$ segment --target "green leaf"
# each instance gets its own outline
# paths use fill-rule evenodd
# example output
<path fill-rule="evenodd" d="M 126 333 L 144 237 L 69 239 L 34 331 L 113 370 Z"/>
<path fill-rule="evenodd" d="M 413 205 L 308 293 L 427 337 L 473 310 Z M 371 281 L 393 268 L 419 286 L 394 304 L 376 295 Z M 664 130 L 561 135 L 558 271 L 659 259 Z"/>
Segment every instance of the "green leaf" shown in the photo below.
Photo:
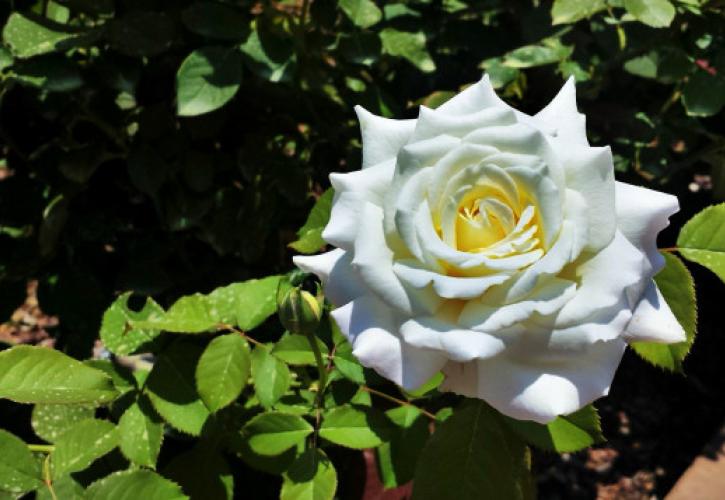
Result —
<path fill-rule="evenodd" d="M 37 404 L 33 409 L 31 417 L 31 424 L 35 433 L 44 440 L 53 443 L 60 435 L 79 421 L 93 418 L 95 413 L 95 408 L 91 406 L 81 405 L 51 404 Z"/>
<path fill-rule="evenodd" d="M 437 500 L 479 498 L 523 499 L 532 498 L 528 451 L 524 443 L 515 436 L 501 421 L 496 411 L 480 400 L 466 400 L 449 418 L 439 425 L 425 447 L 420 457 L 413 484 L 413 500 Z"/>
<path fill-rule="evenodd" d="M 503 59 L 502 64 L 507 67 L 512 68 L 527 68 L 556 63 L 566 59 L 573 53 L 574 47 L 569 45 L 564 45 L 559 38 L 550 38 L 544 40 L 539 44 L 520 47 L 506 54 Z"/>
<path fill-rule="evenodd" d="M 321 437 L 336 444 L 355 449 L 374 448 L 390 438 L 392 426 L 390 421 L 385 415 L 374 409 L 360 406 L 346 406 L 335 408 L 324 414 L 322 424 L 319 431 Z"/>
<path fill-rule="evenodd" d="M 663 47 L 651 51 L 641 56 L 631 59 L 624 64 L 624 68 L 627 72 L 641 77 L 655 79 L 662 83 L 674 83 L 685 77 L 692 66 L 690 59 L 682 49 L 675 47 Z"/>
<path fill-rule="evenodd" d="M 251 364 L 251 368 L 254 384 L 256 394 L 262 406 L 268 408 L 274 405 L 289 388 L 291 381 L 290 371 L 286 364 L 271 353 L 270 349 L 264 346 L 256 346 L 252 353 Z"/>
<path fill-rule="evenodd" d="M 133 353 L 141 346 L 151 341 L 160 334 L 160 330 L 147 328 L 132 328 L 132 322 L 146 320 L 150 317 L 159 315 L 164 313 L 163 308 L 156 303 L 151 297 L 147 298 L 143 308 L 139 311 L 130 310 L 127 302 L 133 292 L 126 292 L 118 297 L 104 313 L 100 331 L 100 337 L 107 349 L 117 355 L 128 355 Z"/>
<path fill-rule="evenodd" d="M 232 450 L 248 465 L 253 468 L 270 474 L 279 475 L 288 470 L 298 455 L 298 450 L 294 447 L 279 455 L 270 456 L 262 455 L 254 452 L 249 445 L 248 439 L 243 437 L 237 437 L 231 444 Z"/>
<path fill-rule="evenodd" d="M 576 412 L 569 415 L 560 416 L 550 423 L 545 425 L 530 421 L 523 421 L 504 416 L 506 425 L 528 443 L 542 449 L 560 453 L 577 451 L 603 441 L 598 412 L 593 405 L 588 405 Z"/>
<path fill-rule="evenodd" d="M 199 354 L 191 344 L 177 341 L 169 348 L 159 356 L 146 382 L 146 388 L 149 397 L 154 407 L 164 420 L 180 431 L 196 436 L 200 434 L 203 426 L 210 414 L 197 392 L 195 382 L 195 372 Z"/>
<path fill-rule="evenodd" d="M 247 65 L 256 75 L 271 82 L 286 82 L 291 80 L 294 71 L 296 59 L 292 44 L 288 40 L 275 37 L 260 27 L 255 20 L 251 25 L 250 33 L 244 43 L 239 47 L 243 54 Z"/>
<path fill-rule="evenodd" d="M 298 239 L 287 245 L 300 253 L 309 254 L 317 252 L 326 244 L 321 235 L 323 230 L 329 221 L 334 193 L 333 188 L 329 188 L 318 198 L 309 214 L 305 223 L 297 232 Z"/>
<path fill-rule="evenodd" d="M 14 11 L 9 17 L 3 31 L 2 36 L 4 43 L 8 45 L 15 56 L 19 58 L 26 58 L 57 51 L 63 51 L 90 43 L 94 40 L 96 35 L 92 32 L 88 32 L 70 28 L 68 25 L 57 23 L 33 14 L 22 14 Z"/>
<path fill-rule="evenodd" d="M 372 0 L 339 0 L 338 5 L 354 24 L 362 28 L 367 28 L 379 22 L 382 18 L 382 12 Z"/>
<path fill-rule="evenodd" d="M 649 362 L 656 366 L 672 371 L 682 371 L 682 363 L 689 351 L 694 340 L 696 332 L 697 314 L 694 282 L 690 273 L 680 259 L 668 253 L 664 253 L 665 261 L 665 267 L 654 277 L 657 285 L 678 321 L 684 328 L 686 335 L 686 341 L 674 344 L 646 343 L 642 342 L 630 344 L 636 353 Z"/>
<path fill-rule="evenodd" d="M 278 358 L 291 365 L 303 365 L 316 366 L 316 361 L 308 340 L 305 336 L 294 334 L 287 334 L 280 339 L 275 345 L 272 352 Z M 328 348 L 319 338 L 315 337 L 318 346 L 324 359 L 329 353 Z"/>
<path fill-rule="evenodd" d="M 78 361 L 57 351 L 43 347 L 17 346 L 0 353 L 0 397 L 23 403 L 69 404 L 78 403 L 90 403 L 99 404 L 111 401 L 118 395 L 110 378 L 105 373 L 89 367 Z"/>
<path fill-rule="evenodd" d="M 704 266 L 716 274 L 725 283 L 725 204 L 719 204 L 707 208 L 698 213 L 684 225 L 680 232 L 677 242 L 679 252 L 686 259 Z"/>
<path fill-rule="evenodd" d="M 574 23 L 582 19 L 589 17 L 607 8 L 605 0 L 554 0 L 551 10 L 552 25 Z"/>
<path fill-rule="evenodd" d="M 221 107 L 234 97 L 238 90 L 242 80 L 241 61 L 237 50 L 216 46 L 210 46 L 195 50 L 183 61 L 176 75 L 177 101 L 177 114 L 181 116 L 194 116 L 210 112 Z"/>
<path fill-rule="evenodd" d="M 257 415 L 244 426 L 243 433 L 247 437 L 250 448 L 259 455 L 278 455 L 304 442 L 304 439 L 315 430 L 309 423 L 299 416 L 277 412 L 268 412 Z"/>
<path fill-rule="evenodd" d="M 86 500 L 146 499 L 161 500 L 185 500 L 189 498 L 183 493 L 178 485 L 171 481 L 162 477 L 154 472 L 149 470 L 140 469 L 116 472 L 91 484 L 86 493 Z"/>
<path fill-rule="evenodd" d="M 154 328 L 179 333 L 198 333 L 214 329 L 220 324 L 230 324 L 246 331 L 253 329 L 275 312 L 277 307 L 276 296 L 280 276 L 270 276 L 262 279 L 255 279 L 233 284 L 216 289 L 207 295 L 198 294 L 182 297 L 176 302 L 162 315 L 152 316 L 145 320 L 132 322 L 133 328 Z"/>
<path fill-rule="evenodd" d="M 200 357 L 195 375 L 197 390 L 210 412 L 215 412 L 231 403 L 238 398 L 247 382 L 250 374 L 250 355 L 248 343 L 241 335 L 233 333 L 217 337 L 210 342 Z"/>
<path fill-rule="evenodd" d="M 426 38 L 424 33 L 420 31 L 416 32 L 405 32 L 390 28 L 386 28 L 379 33 L 384 52 L 392 56 L 397 56 L 405 58 L 423 72 L 435 72 L 436 66 L 426 48 Z"/>
<path fill-rule="evenodd" d="M 694 74 L 690 76 L 683 89 L 682 98 L 682 102 L 689 116 L 712 116 L 720 112 L 725 104 L 725 78 L 720 74 L 711 75 L 709 72 L 699 69 Z"/>
<path fill-rule="evenodd" d="M 182 11 L 182 21 L 189 30 L 204 37 L 227 40 L 238 40 L 243 38 L 248 32 L 248 27 L 246 22 L 242 13 L 230 6 L 220 3 L 204 1 L 202 2 L 196 2 Z"/>
<path fill-rule="evenodd" d="M 0 492 L 4 491 L 17 494 L 21 494 L 43 486 L 43 484 L 39 462 L 34 459 L 26 444 L 20 439 L 7 431 L 0 429 L 0 472 Z"/>
<path fill-rule="evenodd" d="M 668 27 L 673 20 L 676 12 L 674 7 L 669 0 L 624 0 L 624 6 L 627 11 L 638 20 L 643 23 L 656 28 Z"/>
<path fill-rule="evenodd" d="M 83 361 L 84 364 L 107 374 L 112 379 L 113 384 L 121 395 L 136 388 L 136 380 L 134 377 L 144 370 L 136 369 L 133 373 L 127 368 L 107 359 L 91 359 Z"/>
<path fill-rule="evenodd" d="M 60 436 L 55 442 L 55 448 L 51 455 L 53 477 L 58 478 L 66 474 L 83 470 L 90 466 L 95 460 L 108 453 L 119 445 L 119 435 L 115 426 L 110 421 L 94 419 L 87 419 L 75 424 Z"/>
<path fill-rule="evenodd" d="M 120 440 L 119 447 L 124 456 L 136 465 L 155 468 L 158 455 L 160 451 L 163 439 L 163 423 L 145 396 L 140 395 L 137 401 L 128 407 L 120 418 L 118 424 L 118 429 Z"/>
<path fill-rule="evenodd" d="M 221 455 L 212 448 L 199 445 L 188 452 L 175 457 L 163 471 L 164 475 L 179 484 L 185 492 L 193 499 L 232 499 L 234 491 L 234 479 L 227 462 Z"/>
<path fill-rule="evenodd" d="M 280 500 L 330 500 L 334 498 L 337 487 L 337 474 L 333 465 L 321 449 L 309 449 L 299 456 L 284 476 L 282 488 L 280 495 Z"/>
<path fill-rule="evenodd" d="M 337 347 L 333 361 L 334 365 L 341 374 L 350 380 L 358 384 L 366 384 L 364 369 L 359 363 L 352 353 L 352 346 L 346 341 Z"/>
<path fill-rule="evenodd" d="M 418 409 L 411 406 L 402 406 L 387 411 L 386 414 L 396 426 L 393 431 L 391 440 L 380 445 L 376 450 L 377 463 L 381 481 L 386 489 L 402 485 L 413 479 L 418 459 L 429 436 L 429 422 Z"/>

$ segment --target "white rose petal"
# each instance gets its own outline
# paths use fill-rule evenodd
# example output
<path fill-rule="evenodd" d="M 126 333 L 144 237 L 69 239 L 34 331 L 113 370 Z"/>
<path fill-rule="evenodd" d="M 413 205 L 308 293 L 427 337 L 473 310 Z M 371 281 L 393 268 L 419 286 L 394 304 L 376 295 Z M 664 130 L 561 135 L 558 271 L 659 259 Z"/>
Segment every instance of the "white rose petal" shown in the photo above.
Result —
<path fill-rule="evenodd" d="M 377 117 L 357 106 L 363 141 L 363 170 L 330 176 L 335 193 L 330 221 L 322 237 L 338 249 L 318 256 L 294 258 L 298 266 L 319 276 L 335 309 L 332 315 L 361 363 L 407 389 L 414 389 L 442 370 L 445 390 L 485 400 L 507 416 L 545 423 L 572 412 L 606 394 L 627 343 L 638 341 L 673 343 L 684 340 L 684 333 L 652 279 L 663 264 L 655 239 L 679 206 L 675 197 L 615 181 L 610 148 L 588 146 L 584 116 L 577 110 L 575 82 L 570 79 L 548 106 L 533 117 L 513 109 L 499 98 L 485 77 L 435 110 L 421 107 L 418 119 L 400 121 Z"/>

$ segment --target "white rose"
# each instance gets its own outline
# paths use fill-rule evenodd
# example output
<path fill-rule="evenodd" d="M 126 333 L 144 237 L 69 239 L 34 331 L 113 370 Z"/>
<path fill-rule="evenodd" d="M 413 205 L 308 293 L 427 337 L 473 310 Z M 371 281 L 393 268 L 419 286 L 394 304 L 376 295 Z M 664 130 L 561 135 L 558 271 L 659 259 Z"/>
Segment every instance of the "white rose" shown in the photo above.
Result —
<path fill-rule="evenodd" d="M 320 255 L 294 258 L 297 266 L 322 278 L 328 299 L 337 307 L 331 314 L 352 345 L 359 362 L 407 389 L 415 389 L 441 370 L 446 376 L 442 389 L 484 400 L 508 416 L 545 423 L 562 414 L 569 414 L 607 393 L 627 343 L 637 341 L 672 343 L 685 340 L 685 334 L 651 278 L 664 265 L 655 240 L 679 205 L 676 197 L 615 181 L 610 147 L 590 147 L 586 137 L 584 116 L 577 111 L 575 85 L 570 79 L 551 103 L 533 117 L 513 109 L 497 97 L 486 77 L 435 110 L 421 107 L 417 120 L 386 120 L 357 107 L 363 139 L 363 170 L 329 176 L 335 191 L 331 220 L 323 232 L 324 240 L 338 248 Z"/>

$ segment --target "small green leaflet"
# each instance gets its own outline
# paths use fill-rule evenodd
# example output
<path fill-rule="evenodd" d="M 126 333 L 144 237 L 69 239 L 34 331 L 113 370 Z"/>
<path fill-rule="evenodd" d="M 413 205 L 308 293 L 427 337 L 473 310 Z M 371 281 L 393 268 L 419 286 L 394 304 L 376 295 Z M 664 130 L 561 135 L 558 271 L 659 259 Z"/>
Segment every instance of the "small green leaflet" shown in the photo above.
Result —
<path fill-rule="evenodd" d="M 676 12 L 675 8 L 669 0 L 624 0 L 624 6 L 627 11 L 638 20 L 643 23 L 655 28 L 659 28 L 668 27 L 672 22 Z"/>
<path fill-rule="evenodd" d="M 197 365 L 195 375 L 197 390 L 210 412 L 215 412 L 233 402 L 239 395 L 249 379 L 251 362 L 248 343 L 242 336 L 236 333 L 216 337 L 210 342 L 202 354 Z"/>
<path fill-rule="evenodd" d="M 119 446 L 123 455 L 136 465 L 155 468 L 158 455 L 160 451 L 163 439 L 163 423 L 145 396 L 139 395 L 138 399 L 125 410 L 118 422 Z"/>
<path fill-rule="evenodd" d="M 116 427 L 110 421 L 94 419 L 87 419 L 77 423 L 61 435 L 55 442 L 55 450 L 51 453 L 52 473 L 54 478 L 58 478 L 69 473 L 84 470 L 97 459 L 108 453 L 118 445 L 119 437 Z"/>
<path fill-rule="evenodd" d="M 395 425 L 391 440 L 380 445 L 376 450 L 377 463 L 382 483 L 386 489 L 402 485 L 413 479 L 418 459 L 429 437 L 429 422 L 416 407 L 408 406 L 402 406 L 387 411 L 386 414 Z"/>
<path fill-rule="evenodd" d="M 257 22 L 253 20 L 248 37 L 239 47 L 243 55 L 247 67 L 258 76 L 272 82 L 286 82 L 291 80 L 296 62 L 296 56 L 292 44 L 286 39 L 281 39 L 268 32 Z"/>
<path fill-rule="evenodd" d="M 402 57 L 410 62 L 423 72 L 433 72 L 437 68 L 426 47 L 426 38 L 424 33 L 420 31 L 416 32 L 411 32 L 399 31 L 393 28 L 385 28 L 379 34 L 384 52 L 392 56 L 397 56 Z"/>
<path fill-rule="evenodd" d="M 218 288 L 206 295 L 198 293 L 180 298 L 163 314 L 153 315 L 143 321 L 133 321 L 131 325 L 135 328 L 153 328 L 178 333 L 201 333 L 215 328 L 221 324 L 230 324 L 247 331 L 259 325 L 276 311 L 276 295 L 280 276 L 270 276 L 262 279 L 254 279 Z"/>
<path fill-rule="evenodd" d="M 149 397 L 154 407 L 164 420 L 178 430 L 195 436 L 199 435 L 210 413 L 197 392 L 195 381 L 195 370 L 200 354 L 194 345 L 178 340 L 159 356 L 146 382 L 146 388 Z"/>
<path fill-rule="evenodd" d="M 697 317 L 696 300 L 694 282 L 690 273 L 679 258 L 668 253 L 664 253 L 665 266 L 655 277 L 655 281 L 670 308 L 685 331 L 687 340 L 681 343 L 673 344 L 643 343 L 645 342 L 632 343 L 631 346 L 642 358 L 656 366 L 672 371 L 682 372 L 682 363 L 689 351 L 696 335 Z"/>
<path fill-rule="evenodd" d="M 420 456 L 413 484 L 413 500 L 455 500 L 481 498 L 516 500 L 533 498 L 532 479 L 530 475 L 528 451 L 524 443 L 503 424 L 497 412 L 481 400 L 466 400 L 447 420 L 438 426 Z"/>
<path fill-rule="evenodd" d="M 291 365 L 302 365 L 315 366 L 316 362 L 313 351 L 307 338 L 303 335 L 291 334 L 287 334 L 280 339 L 275 345 L 272 352 L 278 358 Z M 329 353 L 327 346 L 319 338 L 314 337 L 319 347 L 323 357 L 326 357 Z"/>
<path fill-rule="evenodd" d="M 310 212 L 305 223 L 297 232 L 297 240 L 289 244 L 290 247 L 299 252 L 305 254 L 311 254 L 320 250 L 326 243 L 322 238 L 322 232 L 329 221 L 334 193 L 333 188 L 329 188 L 318 198 Z"/>
<path fill-rule="evenodd" d="M 390 439 L 392 424 L 386 416 L 377 410 L 369 407 L 344 405 L 324 413 L 323 420 L 319 433 L 322 438 L 339 445 L 355 449 L 373 448 Z"/>
<path fill-rule="evenodd" d="M 686 223 L 681 230 L 677 242 L 677 246 L 681 255 L 688 260 L 704 266 L 713 272 L 725 283 L 725 203 L 709 207 L 701 211 Z M 725 87 L 723 92 L 725 96 Z"/>
<path fill-rule="evenodd" d="M 130 499 L 177 500 L 184 500 L 188 499 L 177 484 L 149 470 L 139 469 L 116 472 L 91 484 L 86 493 L 85 500 Z"/>
<path fill-rule="evenodd" d="M 693 116 L 701 116 L 706 117 L 718 114 L 725 104 L 725 77 L 721 74 L 712 75 L 705 70 L 699 69 L 690 76 L 684 86 L 681 99 L 688 115 Z"/>
<path fill-rule="evenodd" d="M 76 360 L 53 349 L 22 345 L 0 352 L 0 398 L 5 398 L 22 403 L 36 403 L 59 404 L 87 403 L 100 404 L 112 401 L 118 395 L 110 377 L 101 371 L 91 368 Z"/>
<path fill-rule="evenodd" d="M 254 452 L 260 455 L 278 455 L 289 449 L 302 443 L 306 437 L 312 433 L 314 429 L 309 423 L 299 416 L 277 412 L 268 412 L 257 415 L 246 424 L 243 429 L 243 434 L 247 437 L 249 446 Z"/>
<path fill-rule="evenodd" d="M 337 473 L 332 463 L 321 449 L 309 449 L 297 458 L 288 471 L 284 474 L 280 500 L 330 500 L 334 498 L 337 487 Z"/>
<path fill-rule="evenodd" d="M 265 346 L 257 346 L 253 351 L 251 359 L 251 369 L 254 383 L 255 391 L 260 402 L 266 408 L 273 406 L 288 389 L 291 382 L 291 377 L 289 369 L 286 364 L 272 354 L 269 348 Z"/>
<path fill-rule="evenodd" d="M 31 424 L 35 433 L 44 440 L 53 443 L 65 431 L 79 421 L 94 418 L 95 410 L 94 406 L 84 405 L 50 404 L 38 404 L 34 406 L 31 417 Z"/>
<path fill-rule="evenodd" d="M 502 418 L 506 425 L 528 443 L 542 449 L 560 453 L 577 451 L 597 443 L 605 441 L 601 431 L 599 416 L 596 409 L 593 405 L 588 405 L 572 414 L 560 416 L 550 423 L 545 425 L 530 421 L 522 421 L 507 417 Z"/>
<path fill-rule="evenodd" d="M 0 429 L 0 465 L 0 492 L 9 492 L 15 494 L 21 494 L 43 486 L 40 465 L 34 458 L 25 443 L 20 439 L 7 431 Z"/>
<path fill-rule="evenodd" d="M 93 42 L 97 37 L 97 32 L 89 32 L 71 28 L 67 25 L 54 22 L 48 19 L 30 13 L 23 14 L 14 11 L 9 17 L 3 31 L 2 36 L 4 43 L 8 45 L 15 56 L 19 58 L 26 58 L 57 51 L 65 51 L 71 48 L 85 45 Z"/>
<path fill-rule="evenodd" d="M 552 25 L 574 23 L 582 19 L 590 17 L 598 12 L 606 9 L 606 4 L 605 0 L 554 0 L 551 10 Z"/>
<path fill-rule="evenodd" d="M 382 18 L 382 12 L 372 0 L 339 0 L 338 5 L 354 24 L 362 28 L 367 28 L 379 22 Z"/>
<path fill-rule="evenodd" d="M 151 297 L 147 298 L 143 308 L 139 311 L 130 310 L 127 302 L 133 292 L 126 292 L 117 298 L 104 314 L 101 326 L 100 335 L 105 347 L 116 355 L 128 355 L 144 344 L 151 341 L 160 334 L 160 330 L 148 328 L 135 328 L 131 326 L 132 322 L 146 320 L 153 316 L 164 314 L 163 308 L 156 303 Z"/>
<path fill-rule="evenodd" d="M 182 116 L 194 116 L 210 112 L 221 107 L 234 97 L 238 90 L 242 79 L 242 62 L 238 50 L 217 46 L 208 46 L 193 51 L 182 63 L 176 75 L 177 101 L 177 115 Z"/>

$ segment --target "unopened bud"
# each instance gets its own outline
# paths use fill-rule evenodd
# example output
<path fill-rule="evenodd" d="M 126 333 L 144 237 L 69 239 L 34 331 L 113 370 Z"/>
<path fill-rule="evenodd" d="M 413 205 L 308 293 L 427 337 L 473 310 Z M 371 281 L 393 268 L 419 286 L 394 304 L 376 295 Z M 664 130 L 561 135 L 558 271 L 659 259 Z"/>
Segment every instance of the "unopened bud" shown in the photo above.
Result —
<path fill-rule="evenodd" d="M 284 327 L 289 331 L 293 333 L 302 334 L 314 333 L 316 331 L 322 316 L 322 309 L 318 299 L 308 292 L 293 286 L 284 296 L 280 301 L 278 305 L 278 312 L 280 320 Z"/>

